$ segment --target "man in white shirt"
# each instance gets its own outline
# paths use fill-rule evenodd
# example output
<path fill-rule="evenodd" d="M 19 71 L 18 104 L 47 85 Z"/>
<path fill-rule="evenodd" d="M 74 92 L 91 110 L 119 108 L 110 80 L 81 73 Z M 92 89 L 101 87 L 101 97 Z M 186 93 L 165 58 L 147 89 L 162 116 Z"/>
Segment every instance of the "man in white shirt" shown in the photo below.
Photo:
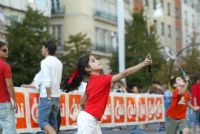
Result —
<path fill-rule="evenodd" d="M 52 41 L 48 41 L 43 44 L 42 50 L 42 54 L 45 58 L 41 61 L 40 67 L 41 65 L 40 76 L 41 80 L 40 91 L 40 101 L 38 115 L 38 120 L 40 128 L 45 130 L 48 134 L 56 134 L 57 124 L 57 118 L 56 118 L 60 108 L 60 86 L 63 66 L 60 60 L 54 56 L 57 48 L 54 42 Z"/>

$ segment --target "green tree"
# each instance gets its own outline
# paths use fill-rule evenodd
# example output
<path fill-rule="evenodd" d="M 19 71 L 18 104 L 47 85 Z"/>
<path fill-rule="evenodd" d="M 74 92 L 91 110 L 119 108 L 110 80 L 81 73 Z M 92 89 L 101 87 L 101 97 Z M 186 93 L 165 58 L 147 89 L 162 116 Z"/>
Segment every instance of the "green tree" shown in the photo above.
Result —
<path fill-rule="evenodd" d="M 29 7 L 26 13 L 25 12 L 25 16 L 21 22 L 14 22 L 9 26 L 7 26 L 7 40 L 9 47 L 9 58 L 8 60 L 11 65 L 12 69 L 13 77 L 13 81 L 16 86 L 21 86 L 19 85 L 23 83 L 27 83 L 31 82 L 35 74 L 36 74 L 40 67 L 41 53 L 42 42 L 43 42 L 47 39 L 48 35 L 48 30 L 47 32 L 48 24 L 48 18 L 44 17 L 39 11 L 36 11 Z"/>
<path fill-rule="evenodd" d="M 150 35 L 148 34 L 147 29 L 147 23 L 143 16 L 143 12 L 139 12 L 141 13 L 132 13 L 132 21 L 126 24 L 125 45 L 125 56 L 126 68 L 133 66 L 144 60 L 148 52 L 150 51 L 153 60 L 152 71 L 152 75 L 147 71 L 141 71 L 135 74 L 128 77 L 127 78 L 127 85 L 130 86 L 134 84 L 136 84 L 140 87 L 148 87 L 152 79 L 157 79 L 157 75 L 161 67 L 161 64 L 165 63 L 164 59 L 162 57 L 160 52 L 158 48 L 158 42 L 156 37 L 156 33 L 153 26 L 150 27 Z M 112 67 L 114 66 L 118 66 L 118 61 L 117 54 L 114 54 L 113 60 L 111 62 Z M 113 72 L 118 72 L 117 68 L 113 68 Z"/>
<path fill-rule="evenodd" d="M 91 45 L 92 45 L 91 40 L 88 36 L 87 38 L 87 34 L 79 33 L 75 35 L 71 35 L 70 34 L 69 39 L 66 43 L 64 49 L 65 50 L 63 55 L 60 57 L 63 63 L 64 68 L 63 69 L 63 77 L 64 79 L 69 76 L 70 76 L 72 72 L 76 69 L 76 65 L 80 56 L 90 51 Z"/>
<path fill-rule="evenodd" d="M 192 38 L 191 36 L 191 41 L 185 48 L 181 49 L 178 53 L 178 57 L 179 65 L 180 63 L 183 69 L 187 74 L 191 76 L 192 75 L 195 73 L 199 72 L 200 64 L 199 60 L 200 56 L 199 46 L 196 42 L 196 33 L 193 33 Z M 176 62 L 175 61 L 173 69 L 174 73 L 176 71 L 178 75 L 182 75 L 180 70 L 178 70 Z"/>
<path fill-rule="evenodd" d="M 191 75 L 195 73 L 200 71 L 200 64 L 199 60 L 200 56 L 200 52 L 197 47 L 198 46 L 194 46 L 193 48 L 187 51 L 185 56 L 183 56 L 182 60 L 183 64 L 182 62 L 183 67 L 187 74 Z"/>

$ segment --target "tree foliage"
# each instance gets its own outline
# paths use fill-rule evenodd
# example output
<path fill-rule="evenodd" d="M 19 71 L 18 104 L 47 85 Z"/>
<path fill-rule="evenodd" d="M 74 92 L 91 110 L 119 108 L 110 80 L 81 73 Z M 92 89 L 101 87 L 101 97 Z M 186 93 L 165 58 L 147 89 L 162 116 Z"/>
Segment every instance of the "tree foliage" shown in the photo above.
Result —
<path fill-rule="evenodd" d="M 42 43 L 47 39 L 48 35 L 48 30 L 47 32 L 48 24 L 48 18 L 44 17 L 39 11 L 36 11 L 29 7 L 26 13 L 25 12 L 25 16 L 21 22 L 15 22 L 9 26 L 7 26 L 7 39 L 9 50 L 9 58 L 8 60 L 12 67 L 13 79 L 15 86 L 20 86 L 20 84 L 25 83 L 30 83 L 33 79 L 34 76 L 40 68 L 41 52 Z"/>
<path fill-rule="evenodd" d="M 194 33 L 191 38 L 191 42 L 185 47 L 181 49 L 178 53 L 178 59 L 179 63 L 182 67 L 185 72 L 190 76 L 191 76 L 196 73 L 200 71 L 200 64 L 199 59 L 200 57 L 199 44 L 196 43 L 196 33 Z M 182 75 L 180 70 L 177 69 L 178 67 L 176 63 L 175 63 L 173 67 L 173 71 L 177 71 L 179 75 Z"/>
<path fill-rule="evenodd" d="M 126 68 L 133 66 L 143 61 L 148 53 L 150 52 L 153 60 L 152 71 L 151 75 L 147 70 L 147 69 L 130 76 L 126 79 L 128 87 L 129 86 L 133 85 L 137 85 L 140 87 L 146 87 L 150 84 L 152 79 L 157 79 L 157 75 L 161 67 L 161 65 L 165 63 L 164 59 L 162 57 L 160 52 L 158 48 L 158 43 L 155 30 L 153 26 L 150 27 L 150 34 L 148 34 L 147 29 L 147 23 L 143 16 L 143 12 L 139 12 L 141 13 L 132 13 L 132 21 L 126 24 L 125 45 L 125 56 Z M 112 59 L 111 65 L 113 66 L 117 66 L 118 68 L 117 61 L 118 61 L 117 54 L 114 54 L 113 61 Z M 116 68 L 114 68 L 113 72 L 117 72 L 119 71 L 114 69 Z"/>
<path fill-rule="evenodd" d="M 87 37 L 87 34 L 79 33 L 75 35 L 71 35 L 70 34 L 69 39 L 66 43 L 67 43 L 64 48 L 65 52 L 64 50 L 65 53 L 60 57 L 62 61 L 64 66 L 63 77 L 64 78 L 65 78 L 71 75 L 72 72 L 76 69 L 76 65 L 80 56 L 90 51 L 91 45 L 92 45 L 91 40 L 91 39 Z"/>
<path fill-rule="evenodd" d="M 191 75 L 195 73 L 200 71 L 200 64 L 199 60 L 200 56 L 200 51 L 196 48 L 198 47 L 193 47 L 193 48 L 187 51 L 186 54 L 182 59 L 183 63 L 182 62 L 184 70 L 188 73 L 187 74 Z"/>

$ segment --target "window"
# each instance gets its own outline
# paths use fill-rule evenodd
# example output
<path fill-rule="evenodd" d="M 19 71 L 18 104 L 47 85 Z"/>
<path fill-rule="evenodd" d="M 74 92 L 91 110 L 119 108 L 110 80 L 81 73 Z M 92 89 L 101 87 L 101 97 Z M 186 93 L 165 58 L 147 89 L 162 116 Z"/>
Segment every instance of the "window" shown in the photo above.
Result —
<path fill-rule="evenodd" d="M 163 11 L 164 9 L 164 1 L 162 0 L 160 0 L 160 4 L 161 4 Z"/>
<path fill-rule="evenodd" d="M 51 0 L 53 10 L 54 9 L 60 9 L 61 8 L 60 1 L 61 0 Z"/>
<path fill-rule="evenodd" d="M 195 29 L 195 24 L 196 23 L 192 22 L 192 28 Z"/>
<path fill-rule="evenodd" d="M 180 8 L 176 7 L 176 18 L 179 18 L 179 9 Z"/>
<path fill-rule="evenodd" d="M 188 15 L 186 9 L 184 12 L 186 19 Z"/>
<path fill-rule="evenodd" d="M 168 37 L 171 37 L 171 25 L 168 25 Z"/>
<path fill-rule="evenodd" d="M 187 4 L 187 0 L 184 0 L 184 3 Z"/>
<path fill-rule="evenodd" d="M 154 20 L 154 24 L 156 30 L 157 28 L 157 20 Z"/>
<path fill-rule="evenodd" d="M 156 0 L 153 0 L 153 8 L 155 11 L 156 8 L 156 4 L 157 6 Z"/>
<path fill-rule="evenodd" d="M 180 31 L 177 27 L 176 29 L 176 37 L 177 39 L 180 38 Z"/>
<path fill-rule="evenodd" d="M 150 0 L 145 0 L 145 4 L 148 8 L 149 4 L 148 1 Z"/>
<path fill-rule="evenodd" d="M 188 21 L 189 20 L 185 19 L 185 26 L 188 26 Z"/>
<path fill-rule="evenodd" d="M 112 50 L 111 51 L 113 43 L 112 39 L 114 35 L 110 34 L 114 32 L 111 31 L 103 28 L 97 27 L 95 28 L 96 32 L 95 30 L 96 34 L 96 48 L 94 48 L 98 51 L 107 52 L 111 52 Z"/>
<path fill-rule="evenodd" d="M 117 6 L 116 1 L 106 0 L 95 0 L 94 5 L 94 11 L 96 12 L 94 12 L 96 16 L 97 16 L 104 19 L 105 20 L 111 21 L 115 23 L 116 23 L 117 19 L 117 14 L 116 16 L 117 12 L 116 13 L 117 9 L 116 10 Z"/>
<path fill-rule="evenodd" d="M 194 21 L 195 17 L 194 14 L 192 14 L 192 18 Z"/>
<path fill-rule="evenodd" d="M 58 45 L 59 46 L 63 46 L 63 32 L 62 28 L 63 30 L 62 25 L 52 25 L 50 28 L 50 32 L 55 39 Z"/>
<path fill-rule="evenodd" d="M 162 21 L 161 26 L 161 33 L 164 37 L 165 34 L 165 31 L 164 24 Z"/>
<path fill-rule="evenodd" d="M 171 14 L 171 7 L 169 2 L 167 5 L 168 9 L 167 12 L 170 17 Z"/>

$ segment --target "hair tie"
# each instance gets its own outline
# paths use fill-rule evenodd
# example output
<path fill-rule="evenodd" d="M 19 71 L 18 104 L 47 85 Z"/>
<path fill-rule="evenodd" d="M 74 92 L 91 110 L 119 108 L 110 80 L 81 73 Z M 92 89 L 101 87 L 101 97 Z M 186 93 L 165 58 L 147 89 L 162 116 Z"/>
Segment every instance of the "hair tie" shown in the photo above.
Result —
<path fill-rule="evenodd" d="M 69 83 L 70 85 L 73 80 L 78 74 L 78 69 L 76 69 L 72 74 L 68 81 L 67 80 L 68 85 Z"/>

